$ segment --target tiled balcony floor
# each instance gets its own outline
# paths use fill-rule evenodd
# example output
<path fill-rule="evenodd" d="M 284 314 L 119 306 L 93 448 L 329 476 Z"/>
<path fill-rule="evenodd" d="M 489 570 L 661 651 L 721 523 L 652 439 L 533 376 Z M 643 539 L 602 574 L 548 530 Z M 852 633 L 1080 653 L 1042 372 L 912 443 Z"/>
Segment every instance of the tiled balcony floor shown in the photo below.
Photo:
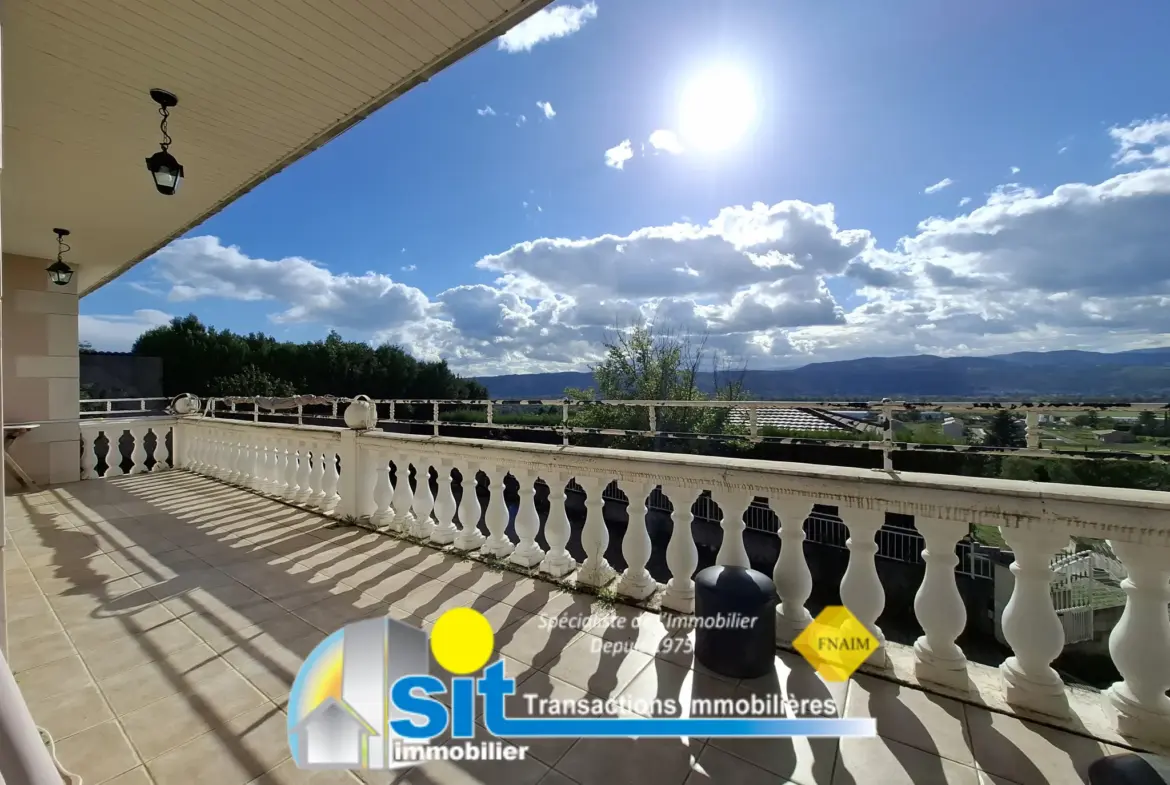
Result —
<path fill-rule="evenodd" d="M 364 774 L 366 782 L 411 785 L 536 785 L 700 785 L 704 783 L 839 785 L 854 783 L 1066 783 L 1082 781 L 1089 762 L 1117 750 L 1105 744 L 863 675 L 830 690 L 797 655 L 778 655 L 775 679 L 736 683 L 695 670 L 655 617 L 635 632 L 601 624 L 592 632 L 550 627 L 541 618 L 642 614 L 526 578 L 354 528 L 191 474 L 174 472 L 74 484 L 6 499 L 11 542 L 6 556 L 11 666 L 36 720 L 55 737 L 61 762 L 88 784 L 157 785 L 360 782 L 350 772 L 301 773 L 288 757 L 284 703 L 301 659 L 326 635 L 350 620 L 383 613 L 426 625 L 452 606 L 473 606 L 488 616 L 497 631 L 497 647 L 523 692 L 558 698 L 637 696 L 648 698 L 741 697 L 779 691 L 797 698 L 836 696 L 849 716 L 876 716 L 881 739 L 844 741 L 654 740 L 548 740 L 533 742 L 525 762 L 431 763 L 406 772 Z M 631 651 L 610 655 L 595 654 L 594 635 L 611 640 L 637 635 Z"/>

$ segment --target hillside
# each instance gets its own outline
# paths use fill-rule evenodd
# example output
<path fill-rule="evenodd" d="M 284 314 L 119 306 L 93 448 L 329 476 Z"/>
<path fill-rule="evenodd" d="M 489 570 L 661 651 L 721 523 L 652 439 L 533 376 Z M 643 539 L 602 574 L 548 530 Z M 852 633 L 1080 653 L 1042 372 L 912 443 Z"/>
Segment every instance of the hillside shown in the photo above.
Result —
<path fill-rule="evenodd" d="M 999 398 L 1062 397 L 1083 399 L 1100 398 L 1170 398 L 1170 347 L 1113 353 L 1079 351 L 1023 352 L 983 357 L 941 357 L 926 355 L 814 363 L 796 369 L 745 371 L 746 387 L 756 399 L 845 399 Z M 563 372 L 557 373 L 479 377 L 493 398 L 560 398 L 567 387 L 588 388 L 594 384 L 590 372 Z M 700 378 L 700 385 L 709 392 L 714 382 L 711 373 Z"/>

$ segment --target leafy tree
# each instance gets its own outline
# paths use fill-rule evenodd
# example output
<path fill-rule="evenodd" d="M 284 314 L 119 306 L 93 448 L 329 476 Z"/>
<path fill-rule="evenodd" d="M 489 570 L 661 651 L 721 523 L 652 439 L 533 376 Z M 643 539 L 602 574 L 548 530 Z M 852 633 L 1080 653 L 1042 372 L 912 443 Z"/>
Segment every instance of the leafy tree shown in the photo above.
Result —
<path fill-rule="evenodd" d="M 1019 427 L 1019 421 L 1006 410 L 998 410 L 992 417 L 988 424 L 983 445 L 997 447 L 1026 447 L 1026 438 Z"/>
<path fill-rule="evenodd" d="M 1159 424 L 1155 413 L 1151 411 L 1143 411 L 1139 414 L 1135 429 L 1135 432 L 1143 435 L 1153 435 L 1157 434 L 1159 428 Z"/>
<path fill-rule="evenodd" d="M 213 379 L 208 386 L 211 395 L 219 397 L 237 396 L 290 397 L 298 394 L 295 386 L 286 380 L 275 377 L 251 364 L 239 373 Z"/>
<path fill-rule="evenodd" d="M 79 354 L 93 354 L 97 352 L 93 347 L 91 343 L 87 341 L 78 341 L 78 350 Z"/>
<path fill-rule="evenodd" d="M 171 323 L 145 332 L 134 344 L 133 354 L 160 357 L 163 362 L 163 385 L 167 397 L 187 392 L 202 396 L 224 394 L 246 395 L 263 393 L 229 388 L 252 382 L 268 390 L 351 397 L 362 393 L 377 398 L 485 399 L 488 391 L 476 381 L 460 378 L 449 369 L 445 361 L 427 362 L 417 360 L 400 347 L 389 345 L 374 347 L 364 343 L 347 341 L 333 331 L 325 339 L 307 343 L 282 342 L 262 333 L 239 334 L 207 327 L 194 315 L 172 319 Z"/>
<path fill-rule="evenodd" d="M 715 392 L 709 396 L 700 390 L 698 380 L 707 358 L 705 339 L 694 339 L 678 331 L 657 329 L 654 325 L 641 325 L 628 330 L 614 329 L 605 343 L 605 359 L 591 369 L 595 381 L 597 398 L 603 400 L 680 401 L 743 400 L 747 397 L 742 382 L 742 371 L 736 376 L 721 373 L 719 358 L 712 356 L 711 367 L 715 374 Z M 728 426 L 729 408 L 663 407 L 655 409 L 655 431 L 662 433 L 725 433 L 734 431 Z M 573 424 L 580 427 L 644 431 L 650 430 L 649 409 L 645 406 L 575 406 Z M 647 447 L 647 440 L 639 437 L 624 437 L 608 442 L 617 447 Z M 570 389 L 565 390 L 566 396 L 577 401 L 595 400 L 595 390 Z M 684 449 L 686 443 L 655 437 L 652 443 L 655 449 L 667 449 L 675 444 Z"/>

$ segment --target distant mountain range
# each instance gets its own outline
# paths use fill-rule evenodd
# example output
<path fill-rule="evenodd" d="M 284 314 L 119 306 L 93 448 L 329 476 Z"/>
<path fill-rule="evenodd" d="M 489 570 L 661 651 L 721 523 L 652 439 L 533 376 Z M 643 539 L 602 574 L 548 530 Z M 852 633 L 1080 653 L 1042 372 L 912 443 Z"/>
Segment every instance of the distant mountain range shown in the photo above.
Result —
<path fill-rule="evenodd" d="M 1089 399 L 1094 398 L 1170 397 L 1170 347 L 1111 353 L 1081 351 L 1023 352 L 982 357 L 943 357 L 924 355 L 815 363 L 789 370 L 749 370 L 744 373 L 744 383 L 754 399 L 808 399 L 839 400 L 976 398 L 993 399 L 1040 397 Z M 494 399 L 561 398 L 568 387 L 589 389 L 595 386 L 590 371 L 478 377 Z M 710 393 L 714 384 L 713 374 L 701 374 L 700 387 Z"/>

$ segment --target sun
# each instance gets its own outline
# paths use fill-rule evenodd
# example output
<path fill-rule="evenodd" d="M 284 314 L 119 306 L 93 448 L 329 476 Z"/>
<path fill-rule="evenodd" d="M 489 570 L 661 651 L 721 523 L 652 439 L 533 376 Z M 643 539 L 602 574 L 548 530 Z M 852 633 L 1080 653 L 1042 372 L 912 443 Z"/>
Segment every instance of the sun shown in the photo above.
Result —
<path fill-rule="evenodd" d="M 755 120 L 756 114 L 755 92 L 751 81 L 743 71 L 730 66 L 717 66 L 704 71 L 690 80 L 683 89 L 680 104 L 680 132 L 685 145 L 703 150 L 718 151 L 733 146 L 749 131 Z"/>

